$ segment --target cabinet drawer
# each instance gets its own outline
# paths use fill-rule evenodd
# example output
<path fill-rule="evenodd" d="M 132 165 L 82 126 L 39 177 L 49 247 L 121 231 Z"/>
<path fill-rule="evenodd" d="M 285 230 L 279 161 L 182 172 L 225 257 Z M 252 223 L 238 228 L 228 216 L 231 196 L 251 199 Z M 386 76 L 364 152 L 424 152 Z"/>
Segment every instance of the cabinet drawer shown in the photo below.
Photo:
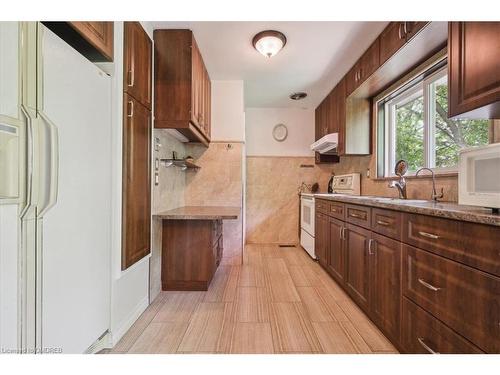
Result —
<path fill-rule="evenodd" d="M 422 215 L 410 214 L 404 214 L 403 221 L 403 242 L 446 257 L 493 274 L 500 276 L 500 260 L 499 253 L 500 233 L 500 228 L 493 226 L 452 220 Z"/>
<path fill-rule="evenodd" d="M 344 204 L 339 202 L 329 202 L 329 204 L 328 215 L 338 219 L 340 220 L 344 220 Z"/>
<path fill-rule="evenodd" d="M 346 217 L 346 221 L 363 227 L 365 228 L 370 229 L 371 225 L 371 210 L 369 207 L 347 204 L 345 205 Z"/>
<path fill-rule="evenodd" d="M 500 353 L 500 278 L 495 277 L 461 264 L 403 244 L 403 294 L 470 341 L 487 352 Z"/>
<path fill-rule="evenodd" d="M 457 354 L 482 353 L 482 351 L 449 328 L 431 315 L 407 299 L 403 298 L 402 320 L 403 332 L 402 346 L 406 353 L 415 354 L 435 353 L 450 354 Z"/>
<path fill-rule="evenodd" d="M 315 202 L 315 209 L 317 212 L 328 213 L 330 201 L 320 200 L 316 199 Z"/>
<path fill-rule="evenodd" d="M 382 234 L 386 236 L 397 240 L 401 240 L 402 232 L 402 214 L 399 212 L 388 210 L 376 208 L 372 208 L 372 212 L 371 227 L 373 231 Z"/>

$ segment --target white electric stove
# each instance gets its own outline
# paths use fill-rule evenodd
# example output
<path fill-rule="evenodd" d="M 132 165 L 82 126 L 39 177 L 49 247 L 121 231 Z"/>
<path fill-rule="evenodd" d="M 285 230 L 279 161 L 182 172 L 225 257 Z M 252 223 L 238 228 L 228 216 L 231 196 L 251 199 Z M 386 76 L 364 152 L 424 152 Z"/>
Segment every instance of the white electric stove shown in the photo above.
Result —
<path fill-rule="evenodd" d="M 325 197 L 337 195 L 360 195 L 360 173 L 349 174 L 334 176 L 332 185 L 334 193 L 330 194 L 321 194 L 301 193 L 300 218 L 301 227 L 300 240 L 301 245 L 308 254 L 314 259 L 316 259 L 315 250 L 315 197 Z"/>

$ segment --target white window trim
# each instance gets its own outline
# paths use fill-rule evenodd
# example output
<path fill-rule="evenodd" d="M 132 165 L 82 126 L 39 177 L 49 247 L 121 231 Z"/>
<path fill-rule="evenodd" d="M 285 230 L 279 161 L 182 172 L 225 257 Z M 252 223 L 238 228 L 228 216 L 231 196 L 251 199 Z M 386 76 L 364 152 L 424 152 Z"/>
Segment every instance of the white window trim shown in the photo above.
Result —
<path fill-rule="evenodd" d="M 435 113 L 434 103 L 435 101 L 434 96 L 435 94 L 432 89 L 432 84 L 448 74 L 445 66 L 427 77 L 421 82 L 410 88 L 398 96 L 385 103 L 385 123 L 386 123 L 384 140 L 386 147 L 384 158 L 384 177 L 394 177 L 394 167 L 396 162 L 395 157 L 395 106 L 399 104 L 404 104 L 414 98 L 418 92 L 422 92 L 424 99 L 424 166 L 433 170 L 436 174 L 445 173 L 454 173 L 458 172 L 458 166 L 439 168 L 435 168 L 435 118 L 429 114 Z M 416 171 L 411 171 L 407 176 L 414 176 Z"/>

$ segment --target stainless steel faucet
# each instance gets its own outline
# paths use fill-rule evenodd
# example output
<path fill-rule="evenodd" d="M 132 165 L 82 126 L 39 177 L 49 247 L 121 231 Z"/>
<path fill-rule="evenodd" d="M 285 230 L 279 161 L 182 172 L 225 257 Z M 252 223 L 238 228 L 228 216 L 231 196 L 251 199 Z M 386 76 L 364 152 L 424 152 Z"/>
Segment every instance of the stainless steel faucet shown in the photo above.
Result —
<path fill-rule="evenodd" d="M 432 200 L 436 201 L 437 203 L 438 199 L 439 199 L 443 198 L 444 194 L 443 192 L 443 188 L 441 188 L 441 190 L 440 194 L 437 194 L 436 188 L 435 185 L 435 175 L 433 171 L 429 168 L 424 167 L 422 168 L 421 168 L 416 172 L 415 177 L 417 177 L 421 171 L 426 170 L 430 172 L 432 177 L 432 194 L 431 196 Z"/>
<path fill-rule="evenodd" d="M 400 177 L 399 181 L 391 181 L 389 185 L 390 188 L 397 188 L 399 193 L 399 198 L 403 199 L 407 199 L 406 181 L 403 175 L 398 176 Z"/>

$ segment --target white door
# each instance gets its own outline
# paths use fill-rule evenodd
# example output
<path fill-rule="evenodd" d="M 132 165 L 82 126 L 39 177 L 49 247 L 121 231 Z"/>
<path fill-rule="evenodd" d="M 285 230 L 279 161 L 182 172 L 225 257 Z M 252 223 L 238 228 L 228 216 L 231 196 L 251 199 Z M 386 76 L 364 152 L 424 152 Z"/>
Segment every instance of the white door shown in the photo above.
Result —
<path fill-rule="evenodd" d="M 55 126 L 57 135 L 51 153 L 58 149 L 55 169 L 48 172 L 52 175 L 41 190 L 47 189 L 49 197 L 55 191 L 55 204 L 40 217 L 41 271 L 41 348 L 59 348 L 65 353 L 82 353 L 110 327 L 110 229 L 111 211 L 110 207 L 111 189 L 111 79 L 50 31 L 43 26 L 42 52 L 43 56 L 43 102 L 41 106 L 41 117 L 46 116 Z"/>

